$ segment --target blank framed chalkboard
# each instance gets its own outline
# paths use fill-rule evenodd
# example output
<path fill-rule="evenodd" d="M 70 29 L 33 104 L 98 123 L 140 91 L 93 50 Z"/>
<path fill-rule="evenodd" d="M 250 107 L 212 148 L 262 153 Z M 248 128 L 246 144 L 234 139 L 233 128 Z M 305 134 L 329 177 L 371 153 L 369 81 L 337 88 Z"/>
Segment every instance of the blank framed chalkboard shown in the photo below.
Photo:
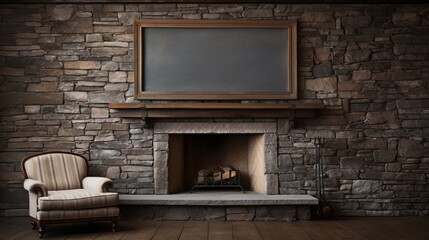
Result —
<path fill-rule="evenodd" d="M 296 58 L 296 22 L 290 21 L 262 20 L 135 20 L 135 98 L 147 100 L 206 100 L 293 99 L 297 97 Z"/>

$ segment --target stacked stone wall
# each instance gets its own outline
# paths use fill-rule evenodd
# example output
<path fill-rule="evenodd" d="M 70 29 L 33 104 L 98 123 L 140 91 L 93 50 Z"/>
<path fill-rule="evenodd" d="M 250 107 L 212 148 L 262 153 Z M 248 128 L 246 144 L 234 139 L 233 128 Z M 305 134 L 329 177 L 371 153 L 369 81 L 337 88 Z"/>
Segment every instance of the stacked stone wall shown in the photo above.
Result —
<path fill-rule="evenodd" d="M 429 215 L 429 92 L 429 7 L 425 5 L 368 5 L 226 4 L 37 4 L 13 5 L 1 4 L 0 9 L 0 149 L 0 215 L 27 215 L 28 196 L 22 186 L 23 178 L 20 167 L 20 159 L 35 152 L 59 150 L 81 153 L 90 159 L 90 174 L 109 177 L 114 180 L 114 191 L 125 194 L 154 194 L 153 152 L 164 139 L 160 139 L 138 119 L 120 118 L 117 110 L 108 109 L 109 102 L 133 102 L 133 78 L 134 50 L 133 20 L 143 18 L 195 19 L 289 19 L 298 21 L 298 77 L 299 101 L 321 100 L 327 108 L 317 112 L 317 117 L 296 121 L 291 129 L 284 119 L 246 119 L 233 121 L 273 121 L 277 123 L 279 178 L 279 193 L 284 194 L 313 194 L 315 186 L 313 169 L 315 148 L 311 138 L 322 136 L 326 141 L 324 152 L 326 165 L 326 197 L 337 215 Z M 224 119 L 213 119 L 207 121 L 232 121 Z"/>

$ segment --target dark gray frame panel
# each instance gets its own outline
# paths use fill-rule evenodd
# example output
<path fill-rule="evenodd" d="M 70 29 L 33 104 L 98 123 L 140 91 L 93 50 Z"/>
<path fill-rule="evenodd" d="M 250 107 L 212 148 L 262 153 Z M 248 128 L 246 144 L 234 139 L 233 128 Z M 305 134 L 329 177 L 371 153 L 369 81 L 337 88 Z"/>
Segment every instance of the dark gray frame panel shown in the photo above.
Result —
<path fill-rule="evenodd" d="M 228 21 L 200 20 L 136 20 L 135 28 L 135 98 L 147 100 L 185 100 L 278 99 L 293 99 L 297 98 L 296 67 L 296 22 L 292 21 L 260 20 L 232 20 Z"/>

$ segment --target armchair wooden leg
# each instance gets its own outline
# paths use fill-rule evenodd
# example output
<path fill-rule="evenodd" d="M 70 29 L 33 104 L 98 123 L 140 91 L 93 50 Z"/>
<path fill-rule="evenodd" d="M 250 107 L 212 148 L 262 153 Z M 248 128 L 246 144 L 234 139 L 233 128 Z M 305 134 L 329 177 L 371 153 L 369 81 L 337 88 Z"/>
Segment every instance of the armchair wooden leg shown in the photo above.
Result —
<path fill-rule="evenodd" d="M 31 220 L 30 222 L 33 230 L 37 229 L 37 222 Z"/>
<path fill-rule="evenodd" d="M 39 221 L 39 228 L 38 230 L 39 234 L 39 238 L 43 238 L 46 230 L 46 224 L 43 222 Z"/>
<path fill-rule="evenodd" d="M 113 220 L 112 223 L 112 232 L 116 232 L 117 230 L 117 228 L 118 220 Z"/>

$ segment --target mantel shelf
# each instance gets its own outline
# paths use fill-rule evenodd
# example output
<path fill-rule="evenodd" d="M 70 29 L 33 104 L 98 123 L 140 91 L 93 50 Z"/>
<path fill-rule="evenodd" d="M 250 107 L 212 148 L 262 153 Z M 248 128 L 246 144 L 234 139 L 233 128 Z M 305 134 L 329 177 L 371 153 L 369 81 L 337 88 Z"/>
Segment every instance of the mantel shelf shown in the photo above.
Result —
<path fill-rule="evenodd" d="M 147 103 L 109 103 L 109 108 L 119 110 L 119 117 L 138 118 L 244 118 L 248 117 L 253 118 L 286 118 L 295 117 L 299 118 L 314 117 L 314 110 L 324 109 L 324 105 L 321 103 L 278 103 L 280 104 L 270 103 Z"/>
<path fill-rule="evenodd" d="M 260 109 L 262 110 L 267 109 L 324 109 L 324 105 L 321 103 L 299 103 L 277 104 L 255 103 L 247 103 L 249 104 L 241 103 L 152 103 L 148 104 L 138 103 L 109 103 L 109 108 L 112 109 L 180 109 L 184 110 L 189 109 L 217 109 L 228 110 L 247 109 L 251 109 L 255 110 Z"/>

